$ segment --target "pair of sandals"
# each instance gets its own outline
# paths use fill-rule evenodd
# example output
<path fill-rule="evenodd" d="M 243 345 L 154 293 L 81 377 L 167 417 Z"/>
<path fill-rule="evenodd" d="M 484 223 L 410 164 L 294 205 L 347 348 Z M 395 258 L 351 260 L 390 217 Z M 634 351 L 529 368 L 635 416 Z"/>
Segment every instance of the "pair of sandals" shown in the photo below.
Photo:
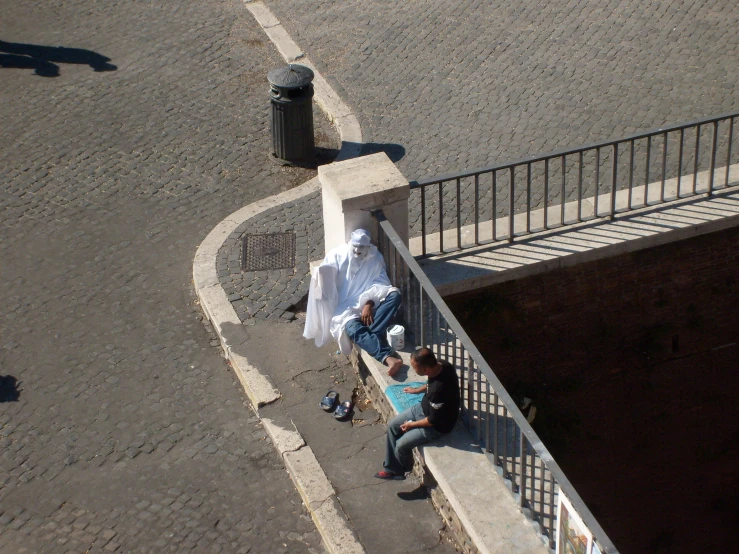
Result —
<path fill-rule="evenodd" d="M 341 421 L 346 419 L 352 414 L 353 404 L 350 400 L 345 401 L 339 405 L 339 397 L 338 392 L 331 390 L 329 390 L 321 401 L 320 406 L 325 412 L 334 412 L 334 418 Z"/>

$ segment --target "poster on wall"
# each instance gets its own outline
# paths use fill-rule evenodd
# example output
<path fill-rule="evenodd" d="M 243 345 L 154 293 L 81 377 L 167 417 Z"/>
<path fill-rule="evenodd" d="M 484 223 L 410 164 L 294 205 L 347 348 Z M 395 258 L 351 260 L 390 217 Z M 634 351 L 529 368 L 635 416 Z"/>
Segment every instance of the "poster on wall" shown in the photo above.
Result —
<path fill-rule="evenodd" d="M 570 502 L 560 490 L 558 503 L 557 520 L 557 533 L 556 554 L 593 554 L 593 552 L 600 552 L 600 550 L 592 550 L 594 545 L 592 535 L 585 526 L 580 518 L 573 508 Z"/>

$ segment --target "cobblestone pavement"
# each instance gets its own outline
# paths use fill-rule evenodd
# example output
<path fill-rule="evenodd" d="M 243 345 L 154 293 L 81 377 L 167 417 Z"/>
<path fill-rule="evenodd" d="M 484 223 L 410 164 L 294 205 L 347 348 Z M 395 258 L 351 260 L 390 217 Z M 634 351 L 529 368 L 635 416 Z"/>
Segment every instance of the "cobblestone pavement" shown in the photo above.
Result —
<path fill-rule="evenodd" d="M 307 294 L 310 281 L 309 262 L 324 258 L 324 247 L 321 196 L 319 191 L 299 199 L 268 210 L 238 226 L 225 241 L 218 254 L 217 266 L 219 279 L 241 321 L 247 321 L 251 318 L 293 320 L 301 302 Z M 295 263 L 289 268 L 253 271 L 242 271 L 244 237 L 279 233 L 295 233 Z"/>
<path fill-rule="evenodd" d="M 504 1 L 461 0 L 453 3 L 429 0 L 401 3 L 378 0 L 348 0 L 340 2 L 266 0 L 299 45 L 340 84 L 361 122 L 365 141 L 404 147 L 406 155 L 397 163 L 408 179 L 415 179 L 507 161 L 601 139 L 615 138 L 639 130 L 735 110 L 739 105 L 739 38 L 735 30 L 739 21 L 739 8 L 734 0 L 687 1 L 602 0 Z"/>
<path fill-rule="evenodd" d="M 300 45 L 336 83 L 361 122 L 368 152 L 385 149 L 410 181 L 505 162 L 601 140 L 617 138 L 642 130 L 736 110 L 739 106 L 738 68 L 739 40 L 734 30 L 739 19 L 739 7 L 730 0 L 697 3 L 679 0 L 665 2 L 572 0 L 507 2 L 471 0 L 449 3 L 428 0 L 391 6 L 381 0 L 334 2 L 265 0 Z M 449 228 L 456 228 L 458 197 L 461 207 L 462 226 L 473 222 L 474 180 L 462 180 L 459 198 L 453 181 L 443 187 L 444 220 Z M 426 232 L 438 231 L 438 191 L 430 191 L 426 198 Z M 489 220 L 493 213 L 489 174 L 481 182 L 480 218 Z M 544 202 L 543 167 L 535 167 L 530 202 L 535 209 Z M 411 193 L 411 235 L 421 234 L 420 190 Z M 507 216 L 509 189 L 504 179 L 497 182 L 497 215 Z M 513 201 L 516 212 L 526 209 L 525 170 L 521 172 Z M 549 205 L 558 204 L 562 193 L 557 186 L 546 195 Z M 590 170 L 586 172 L 585 196 L 594 194 Z M 571 183 L 563 194 L 572 201 L 578 188 Z M 607 151 L 601 161 L 603 172 L 609 163 Z M 703 135 L 704 151 L 711 138 Z"/>
<path fill-rule="evenodd" d="M 191 266 L 196 247 L 220 220 L 244 205 L 308 180 L 316 171 L 280 168 L 268 162 L 269 139 L 266 71 L 283 63 L 239 1 L 182 2 L 161 0 L 126 2 L 52 1 L 44 3 L 0 0 L 0 114 L 4 138 L 0 153 L 0 377 L 16 377 L 20 391 L 17 401 L 3 389 L 0 403 L 0 552 L 306 552 L 322 550 L 320 538 L 280 461 L 206 327 L 192 290 Z M 327 141 L 334 132 L 317 118 L 318 135 Z M 31 48 L 23 45 L 62 46 L 67 49 Z"/>

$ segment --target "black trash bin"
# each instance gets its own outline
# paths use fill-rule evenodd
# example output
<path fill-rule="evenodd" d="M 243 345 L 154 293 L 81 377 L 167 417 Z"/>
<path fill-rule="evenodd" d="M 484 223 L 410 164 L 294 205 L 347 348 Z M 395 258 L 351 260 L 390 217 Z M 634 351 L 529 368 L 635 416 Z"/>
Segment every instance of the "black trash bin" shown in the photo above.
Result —
<path fill-rule="evenodd" d="M 272 112 L 272 155 L 277 162 L 292 165 L 303 165 L 314 161 L 314 130 L 312 112 L 313 84 L 314 73 L 310 68 L 297 64 L 291 64 L 286 67 L 275 69 L 268 73 L 270 88 Z"/>

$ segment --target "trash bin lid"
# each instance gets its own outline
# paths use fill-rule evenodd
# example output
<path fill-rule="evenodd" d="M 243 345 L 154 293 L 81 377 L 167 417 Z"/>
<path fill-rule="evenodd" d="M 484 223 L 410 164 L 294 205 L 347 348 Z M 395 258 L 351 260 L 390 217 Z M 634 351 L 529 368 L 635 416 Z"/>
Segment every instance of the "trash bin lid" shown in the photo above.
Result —
<path fill-rule="evenodd" d="M 269 72 L 267 77 L 270 84 L 276 87 L 286 89 L 302 88 L 310 84 L 314 78 L 314 74 L 312 70 L 305 66 L 297 64 L 289 64 L 288 66 L 276 69 Z"/>

